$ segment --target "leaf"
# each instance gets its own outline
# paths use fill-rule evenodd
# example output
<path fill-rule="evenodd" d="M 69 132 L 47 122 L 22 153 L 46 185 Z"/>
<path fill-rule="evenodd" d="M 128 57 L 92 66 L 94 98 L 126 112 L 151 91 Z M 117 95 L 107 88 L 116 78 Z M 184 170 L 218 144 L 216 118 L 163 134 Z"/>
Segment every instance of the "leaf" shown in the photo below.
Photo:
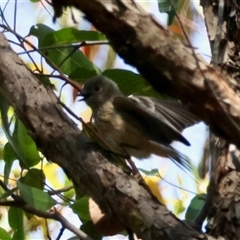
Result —
<path fill-rule="evenodd" d="M 21 177 L 19 180 L 23 183 L 29 186 L 39 189 L 43 190 L 44 184 L 46 178 L 44 172 L 42 170 L 34 168 L 32 168 L 24 175 L 26 176 Z"/>
<path fill-rule="evenodd" d="M 20 209 L 12 207 L 11 206 L 8 212 L 8 221 L 10 226 L 14 231 L 14 233 L 12 239 L 14 240 L 25 239 L 24 233 L 23 218 L 23 211 Z"/>
<path fill-rule="evenodd" d="M 83 222 L 91 220 L 91 218 L 89 210 L 89 197 L 87 196 L 85 196 L 81 198 L 76 200 L 74 203 L 75 204 L 70 205 L 70 206 L 75 213 L 79 215 L 80 218 Z"/>
<path fill-rule="evenodd" d="M 9 233 L 4 229 L 0 227 L 0 240 L 11 240 L 12 239 Z"/>
<path fill-rule="evenodd" d="M 145 174 L 148 175 L 157 176 L 155 175 L 159 173 L 159 169 L 153 169 L 150 171 L 140 168 L 137 169 L 139 170 Z"/>
<path fill-rule="evenodd" d="M 78 236 L 74 236 L 67 239 L 68 240 L 79 240 L 79 237 Z"/>
<path fill-rule="evenodd" d="M 47 178 L 48 183 L 50 183 L 53 188 L 56 189 L 62 188 L 64 187 L 60 178 L 62 179 L 62 173 L 60 177 L 59 175 L 59 171 L 61 168 L 56 164 L 47 162 L 44 166 L 43 169 L 44 172 Z"/>
<path fill-rule="evenodd" d="M 17 185 L 20 191 L 20 195 L 24 200 L 26 203 L 35 208 L 44 211 L 46 211 L 55 205 L 57 202 L 46 193 L 38 189 L 25 184 L 18 180 Z"/>
<path fill-rule="evenodd" d="M 10 106 L 0 94 L 0 107 L 2 124 L 2 128 L 9 142 L 17 157 L 20 161 L 24 161 L 23 157 L 21 153 L 21 152 L 17 146 L 15 139 L 14 139 L 10 130 L 11 123 L 8 119 L 8 114 L 10 107 Z M 5 182 L 7 181 L 8 173 L 10 165 L 9 166 L 10 161 L 9 163 L 8 161 L 8 165 L 6 169 L 6 174 L 7 174 L 4 180 Z"/>
<path fill-rule="evenodd" d="M 54 90 L 56 89 L 54 83 L 53 85 L 48 77 L 37 74 L 35 74 L 35 75 L 41 83 L 44 83 L 42 84 L 46 87 L 49 87 Z"/>
<path fill-rule="evenodd" d="M 37 164 L 40 160 L 40 156 L 35 143 L 32 139 L 27 133 L 27 131 L 25 127 L 21 121 L 17 118 L 16 121 L 14 129 L 13 136 L 14 141 L 13 143 L 18 152 L 18 155 L 20 155 L 20 161 L 21 167 L 25 168 L 29 168 Z"/>
<path fill-rule="evenodd" d="M 78 43 L 86 41 L 98 41 L 107 40 L 105 36 L 103 34 L 96 31 L 90 31 L 78 30 L 74 28 L 65 28 L 60 30 L 49 33 L 45 36 L 42 44 L 44 45 L 42 46 L 49 46 L 53 45 L 55 46 L 59 46 L 63 45 L 68 44 Z"/>
<path fill-rule="evenodd" d="M 153 96 L 158 97 L 160 96 L 146 81 L 142 76 L 138 74 L 128 70 L 118 69 L 107 69 L 109 70 L 105 70 L 102 74 L 107 77 L 111 79 L 115 82 L 116 82 L 122 92 L 126 95 L 132 95 L 130 94 L 138 95 Z"/>
<path fill-rule="evenodd" d="M 143 178 L 145 182 L 150 189 L 154 196 L 157 197 L 157 198 L 161 204 L 166 205 L 166 202 L 165 202 L 161 193 L 161 190 L 159 186 L 160 178 L 156 176 L 144 176 Z"/>
<path fill-rule="evenodd" d="M 8 121 L 8 113 L 10 106 L 7 101 L 6 102 L 2 95 L 0 95 L 0 106 L 1 116 L 2 124 L 2 128 L 9 142 L 11 141 L 11 138 L 10 133 L 11 135 L 9 128 L 10 125 Z"/>
<path fill-rule="evenodd" d="M 80 83 L 84 83 L 86 80 L 87 79 L 91 78 L 96 75 L 96 72 L 94 70 L 90 70 L 82 67 L 78 67 L 80 68 L 76 68 L 71 74 L 70 72 L 69 78 L 75 81 Z"/>
<path fill-rule="evenodd" d="M 60 32 L 60 34 L 48 27 L 42 24 L 37 24 L 31 28 L 29 34 L 37 37 L 39 41 L 39 49 L 43 54 L 47 61 L 52 67 L 52 62 L 56 66 L 63 72 L 68 75 L 78 68 L 85 68 L 94 71 L 96 75 L 101 72 L 99 68 L 90 61 L 76 46 L 71 45 L 72 38 L 73 36 L 69 38 L 70 42 L 68 42 L 65 39 L 64 45 L 70 45 L 65 47 L 56 47 L 63 42 L 63 38 L 68 39 L 68 36 L 64 35 Z M 51 37 L 52 41 L 49 40 Z M 61 37 L 58 36 L 61 35 Z"/>
<path fill-rule="evenodd" d="M 1 190 L 0 200 L 5 199 L 6 199 L 15 192 L 19 190 L 17 189 L 19 188 L 16 187 L 12 188 L 12 189 L 5 192 L 2 192 Z"/>
<path fill-rule="evenodd" d="M 63 194 L 64 197 L 68 199 L 71 199 L 76 195 L 74 187 L 68 191 L 65 191 Z M 72 185 L 72 183 L 67 176 L 64 176 L 65 180 L 64 185 L 66 187 L 70 185 Z"/>
<path fill-rule="evenodd" d="M 163 13 L 167 13 L 169 15 L 168 24 L 169 25 L 171 25 L 176 14 L 176 12 L 178 5 L 178 1 L 180 0 L 158 0 L 158 7 L 160 12 Z"/>
<path fill-rule="evenodd" d="M 37 37 L 39 41 L 39 49 L 41 46 L 41 44 L 43 40 L 46 35 L 52 32 L 54 32 L 54 30 L 46 25 L 42 24 L 37 24 L 31 27 L 28 35 L 31 35 Z"/>
<path fill-rule="evenodd" d="M 185 215 L 185 219 L 190 223 L 194 223 L 193 222 L 202 208 L 205 202 L 206 196 L 206 194 L 201 194 L 197 195 L 192 199 L 190 204 L 187 210 Z"/>
<path fill-rule="evenodd" d="M 101 240 L 103 237 L 101 233 L 97 230 L 92 221 L 89 221 L 87 222 L 83 224 L 82 224 L 80 229 L 84 232 L 90 237 L 95 240 Z"/>
<path fill-rule="evenodd" d="M 29 135 L 28 135 L 25 127 L 17 117 L 17 119 L 15 123 L 13 135 L 10 130 L 11 123 L 8 119 L 8 112 L 10 108 L 9 104 L 8 104 L 2 96 L 0 96 L 0 107 L 2 123 L 2 127 L 11 147 L 8 147 L 7 151 L 11 151 L 11 148 L 15 152 L 16 158 L 20 160 L 21 165 L 25 168 L 27 168 L 35 165 L 40 161 L 40 157 L 37 149 L 35 143 Z M 8 174 L 9 168 L 10 167 L 9 163 L 11 163 L 11 158 L 6 169 L 6 173 Z"/>
<path fill-rule="evenodd" d="M 174 201 L 172 201 L 174 206 L 174 214 L 179 215 L 180 213 L 184 212 L 186 208 L 185 209 L 184 203 L 184 199 L 178 199 Z M 168 201 L 169 200 L 164 201 L 167 203 Z"/>
<path fill-rule="evenodd" d="M 4 147 L 3 159 L 5 163 L 4 170 L 4 183 L 7 184 L 8 184 L 8 180 L 10 173 L 12 165 L 15 159 L 16 161 L 17 157 L 10 143 L 8 142 L 7 142 Z"/>

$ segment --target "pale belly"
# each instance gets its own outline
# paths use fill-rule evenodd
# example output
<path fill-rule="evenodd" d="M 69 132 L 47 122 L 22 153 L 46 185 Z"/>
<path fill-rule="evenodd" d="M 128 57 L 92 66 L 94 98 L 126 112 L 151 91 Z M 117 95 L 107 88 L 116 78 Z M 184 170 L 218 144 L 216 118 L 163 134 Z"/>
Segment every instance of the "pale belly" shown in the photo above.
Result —
<path fill-rule="evenodd" d="M 108 108 L 107 111 L 104 108 L 100 113 L 100 117 L 95 118 L 95 124 L 97 131 L 99 135 L 108 146 L 115 152 L 121 155 L 126 156 L 126 154 L 133 156 L 139 159 L 148 157 L 151 153 L 147 150 L 148 140 L 137 124 L 131 124 L 127 121 L 123 120 L 121 115 L 120 115 L 110 108 Z"/>

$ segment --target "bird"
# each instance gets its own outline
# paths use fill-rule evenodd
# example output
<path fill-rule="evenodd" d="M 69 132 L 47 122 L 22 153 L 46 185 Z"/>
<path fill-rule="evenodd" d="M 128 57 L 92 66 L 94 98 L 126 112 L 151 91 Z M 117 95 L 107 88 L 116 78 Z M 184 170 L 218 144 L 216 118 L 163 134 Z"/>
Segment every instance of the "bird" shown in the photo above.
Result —
<path fill-rule="evenodd" d="M 191 164 L 187 157 L 175 149 L 170 144 L 174 141 L 178 141 L 190 147 L 189 141 L 180 133 L 186 128 L 198 122 L 197 118 L 183 107 L 180 102 L 172 100 L 159 99 L 151 97 L 141 96 L 125 96 L 120 90 L 117 84 L 112 80 L 102 75 L 97 75 L 85 81 L 81 91 L 78 96 L 82 97 L 78 101 L 85 101 L 92 111 L 92 115 L 93 123 L 99 137 L 117 154 L 124 156 L 131 156 L 140 159 L 148 158 L 152 154 L 171 159 L 176 165 L 183 169 L 191 171 Z"/>

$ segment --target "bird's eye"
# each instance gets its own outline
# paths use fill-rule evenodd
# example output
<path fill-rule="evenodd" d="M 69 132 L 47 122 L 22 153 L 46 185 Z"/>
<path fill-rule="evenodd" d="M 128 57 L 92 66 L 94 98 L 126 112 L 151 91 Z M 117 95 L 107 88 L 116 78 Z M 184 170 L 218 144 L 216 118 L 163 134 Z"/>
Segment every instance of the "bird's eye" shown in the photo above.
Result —
<path fill-rule="evenodd" d="M 99 86 L 95 86 L 94 89 L 97 93 L 100 89 L 100 87 Z"/>

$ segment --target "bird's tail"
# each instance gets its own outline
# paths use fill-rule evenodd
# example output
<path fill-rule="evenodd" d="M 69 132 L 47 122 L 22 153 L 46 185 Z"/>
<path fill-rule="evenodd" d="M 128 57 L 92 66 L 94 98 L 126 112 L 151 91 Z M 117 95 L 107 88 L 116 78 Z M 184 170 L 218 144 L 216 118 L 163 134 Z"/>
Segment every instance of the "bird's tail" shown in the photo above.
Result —
<path fill-rule="evenodd" d="M 161 144 L 157 143 L 153 141 L 149 141 L 149 148 L 150 148 L 152 153 L 157 155 L 171 159 L 177 166 L 187 173 L 192 172 L 192 167 L 191 163 L 187 157 L 183 154 L 176 150 L 170 146 L 165 146 Z"/>

